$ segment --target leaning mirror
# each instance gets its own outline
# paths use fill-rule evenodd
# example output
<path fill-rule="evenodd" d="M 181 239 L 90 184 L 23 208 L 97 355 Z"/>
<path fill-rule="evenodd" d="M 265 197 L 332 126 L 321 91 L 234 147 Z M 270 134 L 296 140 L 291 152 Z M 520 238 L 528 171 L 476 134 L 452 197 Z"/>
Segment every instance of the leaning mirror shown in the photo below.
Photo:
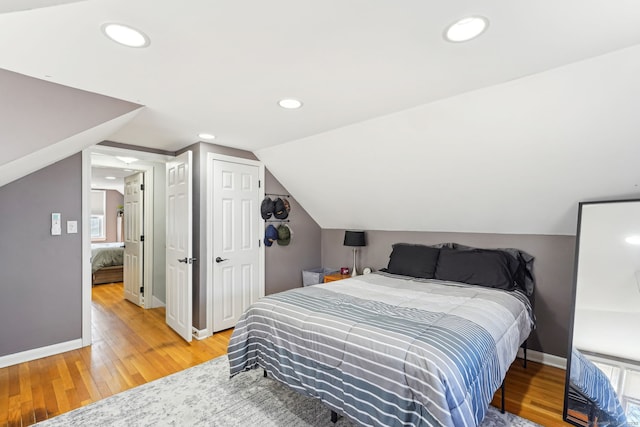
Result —
<path fill-rule="evenodd" d="M 584 202 L 579 205 L 574 288 L 574 306 L 567 361 L 567 373 L 565 393 L 564 420 L 578 426 L 640 426 L 640 199 L 602 202 Z"/>

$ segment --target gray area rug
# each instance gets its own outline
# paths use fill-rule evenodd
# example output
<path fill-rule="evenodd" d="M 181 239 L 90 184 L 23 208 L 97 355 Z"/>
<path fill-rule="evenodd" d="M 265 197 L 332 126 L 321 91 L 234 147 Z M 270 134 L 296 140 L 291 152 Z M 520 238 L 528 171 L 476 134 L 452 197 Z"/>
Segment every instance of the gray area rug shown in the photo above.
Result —
<path fill-rule="evenodd" d="M 294 426 L 323 426 L 350 427 L 356 425 L 341 416 L 335 425 L 330 420 L 330 410 L 315 399 L 303 396 L 271 378 L 263 378 L 263 370 L 257 369 L 243 373 L 229 380 L 229 368 L 226 355 L 202 364 L 126 391 L 37 424 L 42 427 L 83 426 Z M 481 427 L 500 427 L 507 426 L 530 427 L 536 424 L 512 414 L 503 414 L 491 406 Z"/>

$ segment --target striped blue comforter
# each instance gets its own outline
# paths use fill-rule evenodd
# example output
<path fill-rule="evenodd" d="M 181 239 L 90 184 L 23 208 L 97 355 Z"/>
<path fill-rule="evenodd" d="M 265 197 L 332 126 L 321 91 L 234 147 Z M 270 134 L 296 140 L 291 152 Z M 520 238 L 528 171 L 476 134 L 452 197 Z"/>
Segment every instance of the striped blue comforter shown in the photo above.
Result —
<path fill-rule="evenodd" d="M 237 324 L 228 347 L 231 376 L 258 367 L 266 369 L 272 376 L 298 391 L 321 400 L 332 409 L 364 425 L 394 426 L 409 425 L 477 426 L 482 420 L 494 393 L 500 385 L 521 344 L 533 328 L 530 304 L 522 294 L 438 281 L 416 281 L 405 277 L 370 274 L 327 284 L 296 289 L 262 298 L 246 311 Z"/>
<path fill-rule="evenodd" d="M 598 415 L 598 426 L 609 426 L 624 427 L 628 425 L 624 410 L 620 404 L 618 397 L 608 378 L 599 368 L 577 349 L 573 347 L 571 357 L 570 384 L 578 389 L 594 403 L 600 412 Z"/>

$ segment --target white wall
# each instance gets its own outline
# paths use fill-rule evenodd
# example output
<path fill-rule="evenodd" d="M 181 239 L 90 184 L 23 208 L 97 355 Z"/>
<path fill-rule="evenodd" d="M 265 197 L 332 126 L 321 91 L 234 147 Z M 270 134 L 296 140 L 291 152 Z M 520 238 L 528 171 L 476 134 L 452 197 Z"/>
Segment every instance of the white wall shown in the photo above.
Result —
<path fill-rule="evenodd" d="M 640 129 L 637 112 L 640 92 L 640 45 L 516 80 L 262 150 L 256 153 L 274 175 L 299 201 L 322 228 L 351 228 L 375 230 L 449 231 L 464 232 L 536 234 L 575 234 L 578 201 L 639 194 Z"/>

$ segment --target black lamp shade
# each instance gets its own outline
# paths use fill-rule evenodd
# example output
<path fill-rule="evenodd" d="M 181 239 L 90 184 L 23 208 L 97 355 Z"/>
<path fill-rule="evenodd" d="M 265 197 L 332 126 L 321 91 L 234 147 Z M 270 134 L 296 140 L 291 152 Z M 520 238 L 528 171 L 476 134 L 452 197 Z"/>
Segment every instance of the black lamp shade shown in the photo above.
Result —
<path fill-rule="evenodd" d="M 350 246 L 355 247 L 366 246 L 365 231 L 352 231 L 346 230 L 344 240 L 344 246 Z"/>

